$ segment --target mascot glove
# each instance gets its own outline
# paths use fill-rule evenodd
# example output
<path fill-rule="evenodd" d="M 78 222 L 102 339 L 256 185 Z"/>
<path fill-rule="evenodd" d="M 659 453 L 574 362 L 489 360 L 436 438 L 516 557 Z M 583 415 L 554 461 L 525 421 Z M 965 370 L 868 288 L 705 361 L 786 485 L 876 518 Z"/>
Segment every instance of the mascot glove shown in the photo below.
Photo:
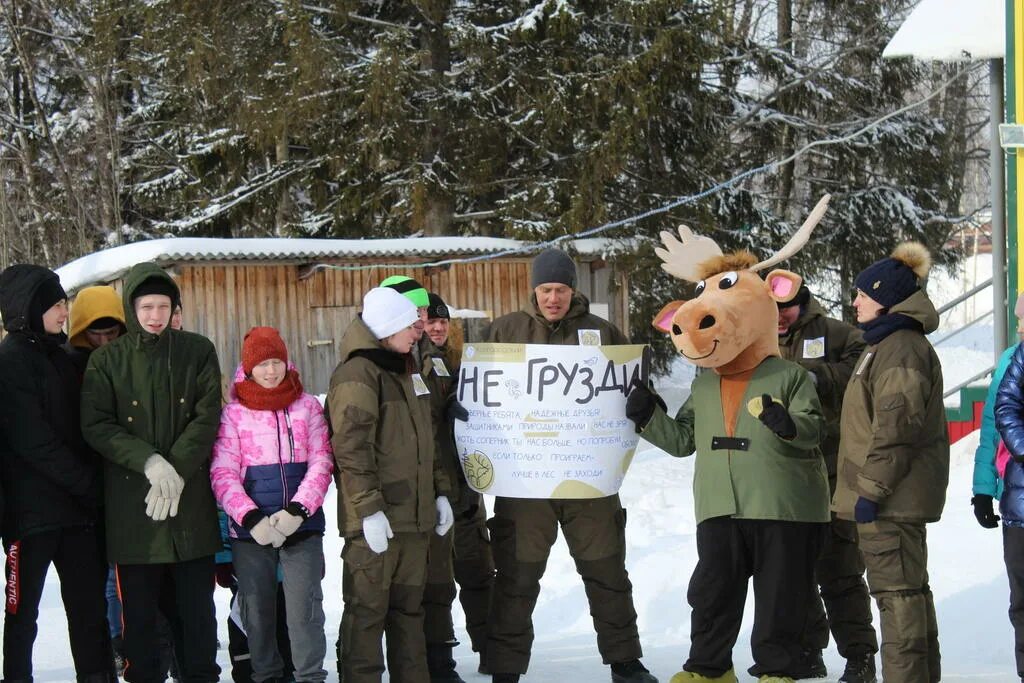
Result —
<path fill-rule="evenodd" d="M 774 401 L 770 395 L 762 394 L 762 410 L 758 418 L 765 426 L 782 439 L 793 439 L 797 434 L 796 425 L 785 407 L 780 403 Z"/>
<path fill-rule="evenodd" d="M 177 515 L 180 498 L 180 494 L 172 498 L 167 498 L 161 495 L 158 486 L 152 485 L 144 500 L 146 504 L 146 514 L 155 521 L 164 521 L 169 517 L 173 517 Z"/>
<path fill-rule="evenodd" d="M 860 524 L 864 524 L 874 522 L 877 517 L 879 507 L 878 503 L 863 497 L 858 497 L 854 509 L 854 513 L 855 521 Z"/>
<path fill-rule="evenodd" d="M 454 523 L 454 513 L 447 496 L 438 496 L 435 501 L 437 512 L 437 524 L 434 531 L 440 536 L 444 536 L 450 530 Z"/>
<path fill-rule="evenodd" d="M 386 516 L 383 511 L 377 511 L 371 515 L 362 519 L 363 535 L 370 549 L 375 553 L 380 554 L 386 551 L 388 547 L 388 539 L 394 537 L 394 533 Z"/>
<path fill-rule="evenodd" d="M 304 520 L 301 515 L 294 515 L 285 509 L 281 509 L 270 516 L 270 524 L 284 536 L 286 537 L 292 534 L 300 527 Z"/>
<path fill-rule="evenodd" d="M 146 461 L 143 471 L 152 487 L 158 490 L 160 496 L 167 499 L 177 499 L 182 493 L 184 486 L 184 481 L 179 475 L 171 464 L 159 454 L 153 454 Z"/>
<path fill-rule="evenodd" d="M 252 538 L 260 545 L 264 546 L 271 545 L 276 548 L 284 544 L 285 537 L 281 532 L 272 525 L 270 518 L 264 516 L 249 532 Z"/>
<path fill-rule="evenodd" d="M 627 417 L 635 423 L 635 432 L 639 434 L 651 419 L 657 406 L 667 413 L 667 407 L 664 401 L 660 396 L 644 383 L 638 383 L 627 397 L 625 411 Z"/>
<path fill-rule="evenodd" d="M 982 494 L 977 494 L 970 500 L 974 508 L 974 513 L 979 524 L 984 528 L 989 529 L 996 528 L 1000 520 L 1000 516 L 995 514 L 993 496 Z"/>

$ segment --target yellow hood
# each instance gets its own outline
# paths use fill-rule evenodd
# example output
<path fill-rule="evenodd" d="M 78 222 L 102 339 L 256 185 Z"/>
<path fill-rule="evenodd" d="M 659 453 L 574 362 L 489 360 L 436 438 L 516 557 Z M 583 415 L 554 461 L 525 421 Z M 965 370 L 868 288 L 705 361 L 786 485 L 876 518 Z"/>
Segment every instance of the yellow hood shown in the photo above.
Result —
<path fill-rule="evenodd" d="M 85 336 L 85 331 L 94 321 L 107 317 L 115 319 L 125 326 L 125 318 L 123 304 L 120 295 L 111 286 L 91 286 L 83 289 L 78 293 L 71 306 L 70 319 L 70 342 L 73 346 L 87 348 L 91 346 Z"/>

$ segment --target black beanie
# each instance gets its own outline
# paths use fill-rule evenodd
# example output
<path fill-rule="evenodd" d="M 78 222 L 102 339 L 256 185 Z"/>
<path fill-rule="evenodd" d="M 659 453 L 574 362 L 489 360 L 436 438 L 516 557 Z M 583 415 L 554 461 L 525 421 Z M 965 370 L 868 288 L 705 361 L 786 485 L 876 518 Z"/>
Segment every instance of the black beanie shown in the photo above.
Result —
<path fill-rule="evenodd" d="M 450 319 L 450 312 L 446 304 L 440 296 L 432 292 L 428 293 L 429 303 L 427 313 L 427 319 Z"/>
<path fill-rule="evenodd" d="M 574 289 L 576 288 L 576 268 L 575 264 L 569 255 L 559 249 L 549 248 L 534 258 L 531 269 L 531 287 L 535 288 L 546 283 L 557 283 L 566 285 Z"/>
<path fill-rule="evenodd" d="M 777 304 L 779 310 L 796 306 L 804 306 L 808 304 L 810 300 L 810 292 L 806 285 L 802 284 L 793 298 L 787 301 L 778 301 Z"/>
<path fill-rule="evenodd" d="M 180 304 L 178 288 L 165 278 L 158 276 L 154 276 L 145 279 L 133 290 L 131 297 L 133 304 L 135 300 L 143 296 L 150 295 L 163 295 L 169 297 L 171 301 L 172 308 Z"/>
<path fill-rule="evenodd" d="M 919 290 L 918 279 L 913 270 L 903 261 L 891 257 L 887 257 L 876 262 L 862 271 L 855 279 L 855 286 L 869 297 L 884 307 L 889 308 L 905 300 Z"/>

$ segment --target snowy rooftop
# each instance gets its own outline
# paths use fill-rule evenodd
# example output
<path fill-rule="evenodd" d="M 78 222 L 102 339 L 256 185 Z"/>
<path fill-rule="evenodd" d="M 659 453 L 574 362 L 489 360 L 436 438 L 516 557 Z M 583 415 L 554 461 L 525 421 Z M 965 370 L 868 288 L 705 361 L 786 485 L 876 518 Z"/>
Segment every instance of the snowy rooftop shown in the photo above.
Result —
<path fill-rule="evenodd" d="M 413 237 L 389 239 L 350 239 L 244 238 L 167 238 L 134 243 L 103 250 L 77 259 L 55 270 L 65 289 L 71 293 L 87 285 L 119 279 L 136 263 L 151 261 L 164 265 L 180 262 L 276 260 L 281 261 L 311 261 L 331 259 L 354 259 L 377 258 L 383 263 L 388 259 L 440 259 L 497 254 L 529 256 L 538 250 L 533 243 L 502 238 L 450 237 Z M 582 255 L 599 256 L 621 242 L 609 239 L 591 238 L 570 241 L 572 248 Z"/>
<path fill-rule="evenodd" d="M 1005 0 L 921 0 L 896 33 L 883 52 L 883 57 L 891 58 L 908 56 L 923 60 L 956 61 L 1003 58 L 1005 53 Z"/>

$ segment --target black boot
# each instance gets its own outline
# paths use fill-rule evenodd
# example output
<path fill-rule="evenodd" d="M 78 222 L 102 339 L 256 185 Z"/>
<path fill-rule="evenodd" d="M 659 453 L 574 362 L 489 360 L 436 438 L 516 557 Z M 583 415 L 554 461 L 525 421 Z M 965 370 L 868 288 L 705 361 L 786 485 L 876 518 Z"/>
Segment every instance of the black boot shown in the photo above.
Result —
<path fill-rule="evenodd" d="M 827 670 L 820 650 L 804 650 L 790 675 L 794 680 L 824 678 L 827 676 Z"/>
<path fill-rule="evenodd" d="M 859 655 L 853 655 L 848 659 L 844 673 L 839 680 L 840 683 L 877 683 L 874 653 L 867 653 Z"/>
<path fill-rule="evenodd" d="M 643 665 L 638 659 L 625 662 L 611 664 L 611 677 L 612 683 L 658 683 L 658 679 L 652 675 Z"/>
<path fill-rule="evenodd" d="M 456 664 L 452 656 L 453 645 L 448 644 L 427 644 L 427 663 L 431 683 L 466 683 L 456 671 Z"/>
<path fill-rule="evenodd" d="M 520 678 L 520 674 L 492 674 L 492 683 L 519 683 Z"/>

